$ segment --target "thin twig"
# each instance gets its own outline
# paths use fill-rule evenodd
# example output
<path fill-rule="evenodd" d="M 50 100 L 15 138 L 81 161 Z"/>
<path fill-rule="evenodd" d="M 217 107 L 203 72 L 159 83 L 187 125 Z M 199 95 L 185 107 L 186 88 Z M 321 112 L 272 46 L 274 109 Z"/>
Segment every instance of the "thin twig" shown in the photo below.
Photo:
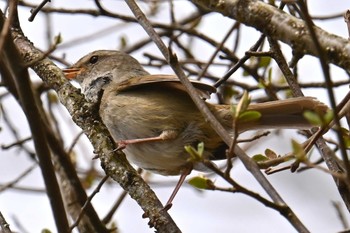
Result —
<path fill-rule="evenodd" d="M 312 139 L 308 141 L 310 141 L 309 145 L 306 146 L 305 150 L 306 152 L 310 150 L 315 141 L 318 148 L 325 162 L 332 174 L 336 174 L 338 172 L 343 172 L 337 161 L 336 156 L 332 150 L 327 146 L 325 142 L 321 137 L 325 131 L 323 128 L 320 128 L 317 133 L 315 130 L 311 130 L 311 134 L 310 132 L 309 135 L 313 135 Z M 273 57 L 285 77 L 287 82 L 289 85 L 292 92 L 293 96 L 303 96 L 303 92 L 301 90 L 300 86 L 295 77 L 289 68 L 287 63 L 285 60 L 277 42 L 270 37 L 268 38 L 270 45 L 270 47 L 273 52 Z M 347 206 L 350 212 L 350 201 L 349 197 L 350 197 L 349 191 L 346 187 L 342 187 L 349 182 L 344 182 L 333 176 L 333 178 L 344 201 Z M 335 115 L 338 115 L 336 110 Z"/>
<path fill-rule="evenodd" d="M 1 148 L 5 150 L 8 149 L 9 149 L 15 146 L 23 146 L 21 145 L 28 141 L 32 140 L 32 137 L 28 137 L 23 139 L 22 139 L 7 145 L 1 145 Z"/>
<path fill-rule="evenodd" d="M 239 184 L 234 180 L 219 169 L 210 161 L 204 161 L 204 164 L 211 170 L 221 177 L 233 187 L 234 188 L 226 189 L 226 190 L 215 186 L 215 189 L 222 191 L 236 192 L 240 192 L 245 194 L 257 200 L 262 203 L 266 206 L 272 208 L 281 212 L 285 210 L 286 206 L 282 205 L 281 206 L 264 198 L 257 193 L 251 191 L 245 188 Z"/>
<path fill-rule="evenodd" d="M 304 19 L 309 30 L 312 39 L 316 48 L 321 66 L 327 86 L 327 90 L 332 109 L 336 111 L 336 105 L 335 96 L 333 90 L 333 84 L 330 73 L 329 68 L 328 62 L 324 50 L 321 46 L 318 36 L 316 34 L 312 20 L 309 15 L 307 7 L 304 1 L 298 0 L 298 4 L 302 13 L 303 13 Z M 334 118 L 336 129 L 337 127 L 336 133 L 340 146 L 340 150 L 345 167 L 346 171 L 346 175 L 349 182 L 346 182 L 349 190 L 350 190 L 350 165 L 349 160 L 346 149 L 346 146 L 344 141 L 340 130 L 341 126 L 340 123 L 340 119 L 338 115 L 334 113 Z"/>
<path fill-rule="evenodd" d="M 87 199 L 85 203 L 81 209 L 81 211 L 78 217 L 75 221 L 70 227 L 70 231 L 72 231 L 79 223 L 85 213 L 86 208 L 91 202 L 93 198 L 100 190 L 103 185 L 107 180 L 109 177 L 107 174 L 100 182 L 97 187 L 96 187 L 92 193 Z"/>
<path fill-rule="evenodd" d="M 193 86 L 186 77 L 179 64 L 175 55 L 169 52 L 165 45 L 159 37 L 145 16 L 137 5 L 134 0 L 126 0 L 126 2 L 134 14 L 136 18 L 158 47 L 180 80 L 187 90 L 192 99 L 205 118 L 220 136 L 227 145 L 230 145 L 232 139 L 220 123 L 219 123 L 203 101 L 197 94 Z M 284 211 L 284 215 L 290 222 L 293 226 L 301 232 L 309 232 L 306 228 L 293 212 L 287 205 L 259 169 L 257 165 L 242 149 L 235 145 L 235 153 L 246 167 L 258 181 L 274 202 L 282 206 L 287 211 Z"/>
<path fill-rule="evenodd" d="M 49 2 L 52 2 L 49 0 L 43 0 L 38 6 L 31 10 L 31 15 L 28 19 L 28 21 L 32 22 L 36 16 L 45 5 Z"/>
<path fill-rule="evenodd" d="M 246 55 L 242 57 L 223 77 L 214 84 L 214 87 L 219 87 L 222 83 L 226 82 L 226 80 L 230 78 L 232 74 L 238 70 L 251 56 L 248 54 L 244 54 Z M 265 35 L 261 35 L 257 42 L 250 48 L 250 51 L 255 51 L 259 48 L 261 44 L 265 39 Z"/>
<path fill-rule="evenodd" d="M 5 233 L 12 233 L 11 228 L 10 230 L 10 226 L 6 221 L 4 217 L 0 211 L 0 223 L 1 229 L 2 231 L 0 232 Z"/>
<path fill-rule="evenodd" d="M 64 233 L 68 231 L 68 223 L 62 198 L 56 176 L 53 167 L 50 155 L 51 153 L 47 143 L 44 128 L 40 113 L 32 89 L 27 87 L 31 86 L 28 72 L 21 57 L 12 40 L 7 43 L 2 52 L 2 57 L 0 63 L 0 70 L 10 75 L 6 76 L 6 78 L 11 80 L 15 85 L 19 98 L 20 103 L 27 118 L 33 137 L 34 146 L 36 151 L 44 181 L 46 186 L 50 202 L 55 219 L 56 225 L 58 231 Z M 0 27 L 4 26 L 3 19 L 3 15 L 0 15 Z"/>
<path fill-rule="evenodd" d="M 104 224 L 108 224 L 112 219 L 113 216 L 115 212 L 119 207 L 127 195 L 127 193 L 124 189 L 123 191 L 119 196 L 115 203 L 114 203 L 112 207 L 105 217 L 102 220 L 102 221 Z"/>
<path fill-rule="evenodd" d="M 37 167 L 38 167 L 37 163 L 34 164 L 28 168 L 21 174 L 16 178 L 10 182 L 6 183 L 8 184 L 2 185 L 0 187 L 0 192 L 2 192 L 9 188 L 13 187 L 15 184 L 19 182 L 29 174 Z"/>
<path fill-rule="evenodd" d="M 197 80 L 200 80 L 206 73 L 210 65 L 212 65 L 213 62 L 216 56 L 219 52 L 223 46 L 224 44 L 231 35 L 232 34 L 234 30 L 238 28 L 240 24 L 239 22 L 235 22 L 226 34 L 224 38 L 223 38 L 221 42 L 212 55 L 201 72 L 202 73 L 199 73 Z"/>
<path fill-rule="evenodd" d="M 71 144 L 67 152 L 67 154 L 71 154 L 75 146 L 80 138 L 84 133 L 82 130 L 74 139 Z"/>
<path fill-rule="evenodd" d="M 344 229 L 348 229 L 349 228 L 349 224 L 347 220 L 347 216 L 345 214 L 342 209 L 342 205 L 338 202 L 334 201 L 332 201 L 332 203 L 334 207 L 335 208 L 338 215 L 338 217 L 340 221 L 341 222 Z"/>
<path fill-rule="evenodd" d="M 160 211 L 164 208 L 162 204 L 151 189 L 142 179 L 131 165 L 127 161 L 124 154 L 120 151 L 116 152 L 113 142 L 108 131 L 101 121 L 97 114 L 92 113 L 93 106 L 85 100 L 84 96 L 80 92 L 80 90 L 76 89 L 65 80 L 60 69 L 46 58 L 31 67 L 47 85 L 52 87 L 57 93 L 61 101 L 65 106 L 71 115 L 74 122 L 83 129 L 85 133 L 92 143 L 96 152 L 101 160 L 102 166 L 108 175 L 120 184 L 123 189 L 126 190 L 131 197 L 136 200 L 150 220 L 150 224 L 157 224 L 157 228 L 162 229 L 168 229 L 162 232 L 180 232 L 170 215 L 164 211 Z M 18 49 L 24 57 L 26 62 L 37 59 L 41 54 L 26 37 L 22 34 L 20 30 L 11 30 L 14 40 Z M 102 226 L 101 230 L 88 232 L 104 232 L 107 230 Z M 54 143 L 49 146 L 55 147 Z M 80 197 L 79 202 L 82 200 Z"/>
<path fill-rule="evenodd" d="M 17 0 L 13 0 L 8 2 L 8 7 L 9 11 L 8 18 L 6 19 L 1 31 L 0 36 L 0 51 L 2 51 L 5 43 L 5 40 L 8 39 L 8 34 L 13 21 L 16 15 Z"/>

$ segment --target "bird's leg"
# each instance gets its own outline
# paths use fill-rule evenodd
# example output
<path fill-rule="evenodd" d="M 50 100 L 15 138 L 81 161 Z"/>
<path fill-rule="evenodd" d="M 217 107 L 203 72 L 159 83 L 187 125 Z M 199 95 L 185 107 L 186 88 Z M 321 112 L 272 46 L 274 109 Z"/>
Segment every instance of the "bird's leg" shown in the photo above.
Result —
<path fill-rule="evenodd" d="M 174 189 L 171 195 L 163 209 L 163 210 L 168 211 L 172 206 L 172 202 L 174 199 L 177 193 L 184 182 L 186 177 L 190 174 L 193 168 L 194 167 L 190 166 L 186 168 L 182 171 L 182 172 L 179 179 L 177 184 Z"/>
<path fill-rule="evenodd" d="M 178 131 L 174 130 L 165 130 L 158 136 L 145 138 L 133 139 L 129 139 L 117 141 L 118 145 L 117 151 L 118 150 L 124 149 L 127 145 L 132 144 L 134 144 L 148 142 L 162 141 L 166 140 L 175 139 L 178 135 Z"/>

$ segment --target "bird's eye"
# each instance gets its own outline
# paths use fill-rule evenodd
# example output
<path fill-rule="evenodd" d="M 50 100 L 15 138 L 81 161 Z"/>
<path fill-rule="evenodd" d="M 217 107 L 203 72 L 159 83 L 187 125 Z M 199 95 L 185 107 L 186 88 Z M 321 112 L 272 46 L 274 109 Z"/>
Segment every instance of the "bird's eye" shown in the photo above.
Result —
<path fill-rule="evenodd" d="M 95 64 L 98 60 L 98 56 L 92 56 L 89 61 L 91 65 L 92 64 Z"/>

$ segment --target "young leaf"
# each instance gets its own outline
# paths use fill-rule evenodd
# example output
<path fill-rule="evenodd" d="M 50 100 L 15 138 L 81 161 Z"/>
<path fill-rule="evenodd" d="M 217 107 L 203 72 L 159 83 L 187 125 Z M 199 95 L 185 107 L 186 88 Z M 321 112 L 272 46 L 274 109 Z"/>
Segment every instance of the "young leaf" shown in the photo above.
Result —
<path fill-rule="evenodd" d="M 270 149 L 266 149 L 265 151 L 265 155 L 270 159 L 274 159 L 278 157 L 276 153 Z"/>
<path fill-rule="evenodd" d="M 263 162 L 269 160 L 269 158 L 261 154 L 257 154 L 253 156 L 252 159 L 256 162 Z"/>
<path fill-rule="evenodd" d="M 243 77 L 247 77 L 250 76 L 250 73 L 245 70 L 244 70 L 242 74 Z"/>
<path fill-rule="evenodd" d="M 258 88 L 263 89 L 264 89 L 268 86 L 267 85 L 263 80 L 259 80 L 258 84 Z"/>
<path fill-rule="evenodd" d="M 204 150 L 204 144 L 205 143 L 201 142 L 197 145 L 197 150 L 198 154 L 202 157 Z"/>
<path fill-rule="evenodd" d="M 203 157 L 202 157 L 204 150 L 204 143 L 202 142 L 198 144 L 197 149 L 189 145 L 184 146 L 184 150 L 185 149 L 188 154 L 189 152 L 190 157 L 189 161 L 202 161 Z"/>
<path fill-rule="evenodd" d="M 45 229 L 42 230 L 41 233 L 51 233 L 51 231 L 50 230 L 45 228 Z"/>
<path fill-rule="evenodd" d="M 323 117 L 324 122 L 327 126 L 333 119 L 334 117 L 334 113 L 330 108 Z"/>
<path fill-rule="evenodd" d="M 259 68 L 263 67 L 264 68 L 268 66 L 269 66 L 269 65 L 271 61 L 271 57 L 267 56 L 263 57 L 260 57 Z"/>
<path fill-rule="evenodd" d="M 307 157 L 306 158 L 306 154 L 302 145 L 296 141 L 294 140 L 292 140 L 292 145 L 293 153 L 297 160 L 303 162 L 301 161 L 305 161 Z"/>
<path fill-rule="evenodd" d="M 241 112 L 242 112 L 246 111 L 250 103 L 250 98 L 247 91 L 244 91 L 243 95 L 239 101 L 235 109 L 234 116 L 236 118 L 238 118 Z"/>
<path fill-rule="evenodd" d="M 231 111 L 233 116 L 239 115 L 237 113 L 237 105 L 231 105 Z"/>
<path fill-rule="evenodd" d="M 341 128 L 342 137 L 344 141 L 346 148 L 350 148 L 350 135 L 349 131 L 345 128 Z"/>
<path fill-rule="evenodd" d="M 189 179 L 188 183 L 192 186 L 199 189 L 214 189 L 215 186 L 213 182 L 209 179 L 205 177 L 201 176 L 197 176 L 190 179 Z"/>
<path fill-rule="evenodd" d="M 47 91 L 47 95 L 48 101 L 52 104 L 56 104 L 60 103 L 57 95 L 54 91 L 49 91 L 48 93 Z"/>
<path fill-rule="evenodd" d="M 349 149 L 350 147 L 350 137 L 348 136 L 344 137 L 343 138 L 343 139 L 345 143 L 346 148 Z"/>
<path fill-rule="evenodd" d="M 261 113 L 257 111 L 248 111 L 250 110 L 243 112 L 240 114 L 238 119 L 240 123 L 246 122 L 250 122 L 255 121 L 261 118 Z"/>
<path fill-rule="evenodd" d="M 128 40 L 126 36 L 121 36 L 120 38 L 119 45 L 119 49 L 121 50 L 125 49 L 128 45 Z"/>
<path fill-rule="evenodd" d="M 268 84 L 271 85 L 273 76 L 272 75 L 272 68 L 269 68 L 268 71 Z"/>
<path fill-rule="evenodd" d="M 59 33 L 58 35 L 54 37 L 54 44 L 57 45 L 61 43 L 62 43 L 63 40 L 61 34 Z"/>
<path fill-rule="evenodd" d="M 309 121 L 312 125 L 318 126 L 322 126 L 323 121 L 322 120 L 320 116 L 316 113 L 311 111 L 305 111 L 303 114 L 304 118 Z"/>

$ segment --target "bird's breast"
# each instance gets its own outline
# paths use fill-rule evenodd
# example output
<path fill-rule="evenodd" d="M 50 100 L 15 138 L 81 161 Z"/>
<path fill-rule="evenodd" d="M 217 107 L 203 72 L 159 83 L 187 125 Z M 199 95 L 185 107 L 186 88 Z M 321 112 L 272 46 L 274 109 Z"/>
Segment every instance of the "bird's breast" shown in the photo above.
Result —
<path fill-rule="evenodd" d="M 140 167 L 154 172 L 166 175 L 176 175 L 180 173 L 182 169 L 188 165 L 188 155 L 184 149 L 184 145 L 193 145 L 206 139 L 201 129 L 204 124 L 207 125 L 188 97 L 184 96 L 173 96 L 167 92 L 131 91 L 118 93 L 116 92 L 108 92 L 108 89 L 104 94 L 101 101 L 100 112 L 101 117 L 115 141 L 135 139 L 141 139 L 159 136 L 163 132 L 169 130 L 178 132 L 176 138 L 151 142 L 145 142 L 127 145 L 124 151 L 129 160 Z"/>

